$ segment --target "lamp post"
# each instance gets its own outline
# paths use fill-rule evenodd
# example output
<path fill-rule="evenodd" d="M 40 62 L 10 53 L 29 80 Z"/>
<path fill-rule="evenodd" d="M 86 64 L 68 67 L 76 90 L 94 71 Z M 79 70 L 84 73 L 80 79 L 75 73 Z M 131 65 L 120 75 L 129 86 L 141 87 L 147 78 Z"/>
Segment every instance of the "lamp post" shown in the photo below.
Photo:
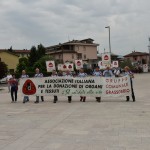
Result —
<path fill-rule="evenodd" d="M 104 28 L 108 28 L 109 34 L 109 50 L 111 56 L 111 48 L 110 35 L 110 26 L 107 26 Z"/>

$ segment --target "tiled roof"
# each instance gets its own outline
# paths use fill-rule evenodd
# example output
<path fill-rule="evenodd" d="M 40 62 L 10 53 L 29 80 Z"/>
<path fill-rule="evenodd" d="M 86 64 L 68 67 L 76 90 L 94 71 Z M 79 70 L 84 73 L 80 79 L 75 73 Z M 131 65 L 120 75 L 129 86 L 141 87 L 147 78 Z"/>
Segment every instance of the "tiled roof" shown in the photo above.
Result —
<path fill-rule="evenodd" d="M 4 50 L 0 49 L 0 53 L 3 52 L 5 52 L 16 56 L 19 57 L 16 53 L 8 51 L 9 50 L 6 50 L 2 49 Z"/>
<path fill-rule="evenodd" d="M 88 39 L 78 40 L 74 40 L 63 43 L 60 43 L 57 45 L 50 46 L 45 48 L 48 48 L 59 47 L 63 45 L 74 45 L 78 44 L 82 45 L 80 44 L 85 45 L 94 45 L 98 46 L 100 44 L 93 43 L 94 40 L 90 38 L 86 38 Z"/>
<path fill-rule="evenodd" d="M 30 50 L 12 50 L 16 53 L 30 53 Z"/>
<path fill-rule="evenodd" d="M 25 54 L 23 53 L 29 54 L 30 52 L 30 50 L 12 50 L 12 52 L 17 54 L 20 53 Z M 2 52 L 7 51 L 9 50 L 7 49 L 0 49 L 0 52 L 4 51 Z"/>
<path fill-rule="evenodd" d="M 134 51 L 134 52 L 128 54 L 123 57 L 128 57 L 137 56 L 150 55 L 148 53 L 144 52 L 138 52 Z"/>

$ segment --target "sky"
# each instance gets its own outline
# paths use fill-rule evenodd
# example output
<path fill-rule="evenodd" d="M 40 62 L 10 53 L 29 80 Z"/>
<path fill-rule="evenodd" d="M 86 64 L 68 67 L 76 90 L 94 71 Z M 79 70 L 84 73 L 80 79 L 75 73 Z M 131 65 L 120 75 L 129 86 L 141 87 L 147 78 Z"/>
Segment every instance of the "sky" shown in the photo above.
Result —
<path fill-rule="evenodd" d="M 101 54 L 104 50 L 109 51 L 109 32 L 106 26 L 110 26 L 110 31 L 111 49 L 112 53 L 123 55 L 127 54 L 135 50 L 135 51 L 148 52 L 149 39 L 150 35 L 150 0 L 0 0 L 0 49 L 7 49 L 11 47 L 14 49 L 29 49 L 33 46 L 36 46 L 41 43 L 46 47 L 60 43 L 66 42 L 69 40 L 80 40 L 88 38 L 94 39 L 94 42 L 101 45 L 97 48 Z"/>

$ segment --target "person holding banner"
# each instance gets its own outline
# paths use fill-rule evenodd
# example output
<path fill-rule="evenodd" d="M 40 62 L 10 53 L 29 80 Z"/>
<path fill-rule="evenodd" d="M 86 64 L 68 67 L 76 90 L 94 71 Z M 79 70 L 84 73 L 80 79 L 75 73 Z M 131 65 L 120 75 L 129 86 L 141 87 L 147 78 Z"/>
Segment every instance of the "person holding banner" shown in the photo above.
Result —
<path fill-rule="evenodd" d="M 18 81 L 15 76 L 15 73 L 14 75 L 13 73 L 12 78 L 10 78 L 9 83 L 10 81 L 11 93 L 12 102 L 16 102 L 17 101 L 17 97 L 18 85 Z M 14 93 L 15 95 L 15 100 L 14 97 Z"/>
<path fill-rule="evenodd" d="M 59 70 L 57 74 L 57 75 L 61 77 L 62 75 L 63 77 L 63 73 L 62 70 Z M 57 72 L 53 73 L 56 74 L 56 73 Z"/>
<path fill-rule="evenodd" d="M 124 71 L 124 75 L 129 75 L 130 77 L 131 89 L 133 102 L 135 102 L 135 97 L 133 87 L 133 83 L 132 79 L 134 78 L 134 74 L 133 73 L 127 65 L 124 69 L 125 73 Z M 129 101 L 130 99 L 130 97 L 128 96 L 126 96 L 126 101 Z"/>
<path fill-rule="evenodd" d="M 83 68 L 82 67 L 79 71 L 78 77 L 84 78 L 82 77 L 87 77 L 87 73 L 85 73 Z M 85 102 L 86 101 L 86 97 L 84 96 L 80 96 L 80 101 L 83 102 L 81 101 Z"/>
<path fill-rule="evenodd" d="M 94 71 L 93 74 L 93 76 L 100 77 L 102 76 L 102 72 L 100 71 L 98 66 L 97 66 Z M 101 97 L 96 97 L 96 101 L 99 102 L 101 102 Z"/>
<path fill-rule="evenodd" d="M 107 66 L 103 73 L 103 76 L 106 77 L 113 77 L 114 76 L 112 72 L 112 71 L 109 66 Z"/>
<path fill-rule="evenodd" d="M 115 67 L 113 72 L 115 76 L 116 77 L 120 77 L 121 71 L 120 73 L 120 68 L 119 67 Z"/>
<path fill-rule="evenodd" d="M 57 77 L 58 76 L 56 71 L 54 70 L 53 69 L 51 77 Z M 58 98 L 55 94 L 54 97 L 53 103 L 56 103 L 58 100 Z"/>
<path fill-rule="evenodd" d="M 25 70 L 22 70 L 22 73 L 21 78 L 29 78 L 29 76 L 27 75 Z M 23 101 L 23 103 L 25 103 L 29 101 L 29 96 L 24 96 Z"/>
<path fill-rule="evenodd" d="M 35 76 L 33 77 L 38 78 L 44 77 L 43 76 L 42 72 L 41 74 L 39 68 L 36 68 L 35 72 L 36 72 Z M 36 96 L 36 101 L 33 103 L 39 103 L 39 96 Z M 42 102 L 44 102 L 44 97 L 42 95 L 41 98 Z"/>
<path fill-rule="evenodd" d="M 66 71 L 64 76 L 67 77 L 72 77 L 72 75 L 70 71 L 68 70 Z M 72 99 L 72 96 L 68 96 L 68 103 L 71 103 Z"/>

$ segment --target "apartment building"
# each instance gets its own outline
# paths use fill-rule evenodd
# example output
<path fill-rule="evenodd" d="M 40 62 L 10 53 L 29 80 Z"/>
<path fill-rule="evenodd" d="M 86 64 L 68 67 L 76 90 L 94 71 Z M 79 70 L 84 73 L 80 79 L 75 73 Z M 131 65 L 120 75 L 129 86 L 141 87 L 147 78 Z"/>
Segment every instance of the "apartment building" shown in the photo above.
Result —
<path fill-rule="evenodd" d="M 60 43 L 57 45 L 46 47 L 46 54 L 52 56 L 61 63 L 64 63 L 68 61 L 71 62 L 73 62 L 78 59 L 83 60 L 84 63 L 87 64 L 95 65 L 97 62 L 96 63 L 97 57 L 97 46 L 98 48 L 99 44 L 94 43 L 94 40 L 90 38 L 86 39 L 80 40 L 74 40 L 63 43 Z"/>

